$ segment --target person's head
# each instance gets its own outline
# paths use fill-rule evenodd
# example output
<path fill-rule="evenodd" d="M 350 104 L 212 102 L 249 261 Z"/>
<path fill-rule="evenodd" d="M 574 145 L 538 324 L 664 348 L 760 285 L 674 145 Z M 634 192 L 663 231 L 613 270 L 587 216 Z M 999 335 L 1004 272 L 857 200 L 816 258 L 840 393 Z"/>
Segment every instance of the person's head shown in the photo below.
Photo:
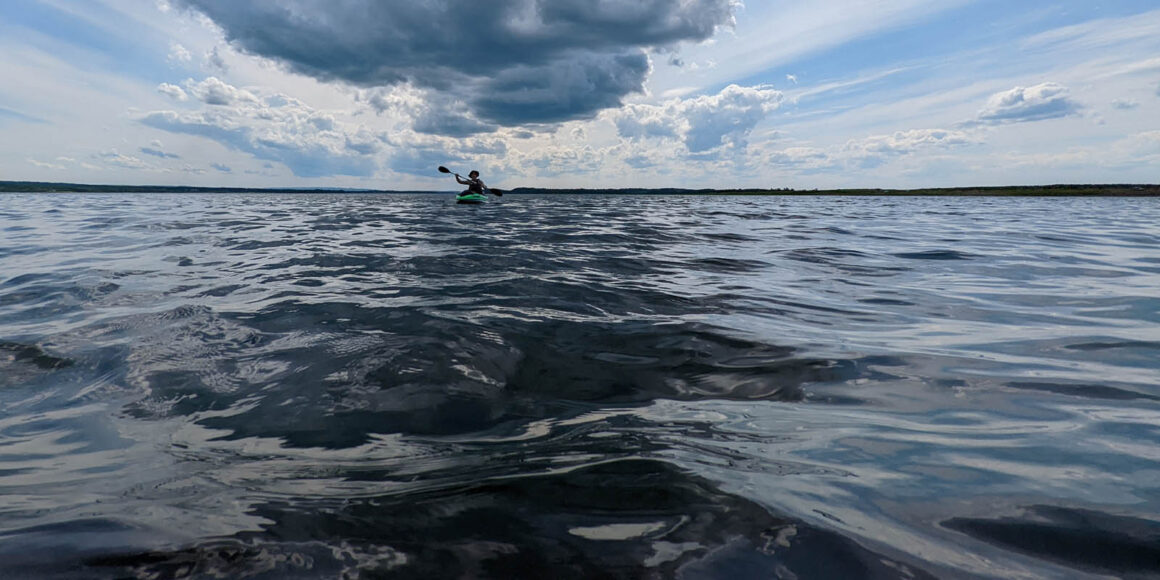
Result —
<path fill-rule="evenodd" d="M 477 170 L 473 170 L 469 173 L 469 177 L 473 179 L 478 178 L 480 174 Z"/>

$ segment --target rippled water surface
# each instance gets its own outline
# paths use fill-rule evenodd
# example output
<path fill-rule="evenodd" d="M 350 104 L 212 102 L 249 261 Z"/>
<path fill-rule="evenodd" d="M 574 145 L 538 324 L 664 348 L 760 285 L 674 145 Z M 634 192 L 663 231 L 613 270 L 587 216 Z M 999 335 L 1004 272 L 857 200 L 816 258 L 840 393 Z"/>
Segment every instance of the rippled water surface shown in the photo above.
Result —
<path fill-rule="evenodd" d="M 1160 572 L 1160 203 L 1155 199 L 696 197 L 509 196 L 487 206 L 454 206 L 443 195 L 0 195 L 0 577 L 35 578 L 975 578 L 1156 577 Z"/>

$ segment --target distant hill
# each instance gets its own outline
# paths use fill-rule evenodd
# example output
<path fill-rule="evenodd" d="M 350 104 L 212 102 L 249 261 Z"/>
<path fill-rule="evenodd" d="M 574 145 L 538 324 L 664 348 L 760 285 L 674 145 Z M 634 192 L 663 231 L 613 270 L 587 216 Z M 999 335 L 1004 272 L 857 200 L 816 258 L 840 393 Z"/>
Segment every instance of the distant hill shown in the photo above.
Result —
<path fill-rule="evenodd" d="M 653 188 L 561 189 L 535 188 L 521 187 L 503 191 L 514 195 L 525 194 L 551 195 L 564 194 L 625 195 L 739 195 L 805 196 L 820 195 L 845 196 L 1103 196 L 1114 197 L 1137 196 L 1160 196 L 1160 185 L 1126 184 L 1060 184 L 1038 186 L 929 188 L 908 190 L 878 189 L 797 190 L 791 189 L 707 189 Z M 335 193 L 445 193 L 449 192 L 330 188 L 239 188 L 217 187 L 100 185 L 20 181 L 0 181 L 0 192 L 63 193 Z"/>

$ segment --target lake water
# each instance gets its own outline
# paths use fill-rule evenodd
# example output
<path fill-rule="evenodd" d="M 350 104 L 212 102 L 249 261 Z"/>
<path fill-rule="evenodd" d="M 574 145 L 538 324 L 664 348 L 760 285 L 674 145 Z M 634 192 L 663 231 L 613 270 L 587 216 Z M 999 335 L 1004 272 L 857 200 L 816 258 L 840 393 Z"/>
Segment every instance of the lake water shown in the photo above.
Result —
<path fill-rule="evenodd" d="M 441 195 L 55 195 L 0 195 L 0 578 L 1017 578 L 1158 577 L 1160 563 L 1160 199 L 508 196 L 484 206 L 457 206 Z"/>

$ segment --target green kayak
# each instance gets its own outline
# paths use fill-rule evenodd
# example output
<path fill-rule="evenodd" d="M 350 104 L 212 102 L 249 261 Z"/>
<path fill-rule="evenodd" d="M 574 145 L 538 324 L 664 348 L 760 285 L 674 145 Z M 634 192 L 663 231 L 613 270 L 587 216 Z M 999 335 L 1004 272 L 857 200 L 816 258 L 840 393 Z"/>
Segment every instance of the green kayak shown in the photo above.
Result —
<path fill-rule="evenodd" d="M 486 195 L 468 192 L 464 192 L 457 195 L 456 199 L 456 203 L 461 204 L 480 204 L 486 202 Z"/>

